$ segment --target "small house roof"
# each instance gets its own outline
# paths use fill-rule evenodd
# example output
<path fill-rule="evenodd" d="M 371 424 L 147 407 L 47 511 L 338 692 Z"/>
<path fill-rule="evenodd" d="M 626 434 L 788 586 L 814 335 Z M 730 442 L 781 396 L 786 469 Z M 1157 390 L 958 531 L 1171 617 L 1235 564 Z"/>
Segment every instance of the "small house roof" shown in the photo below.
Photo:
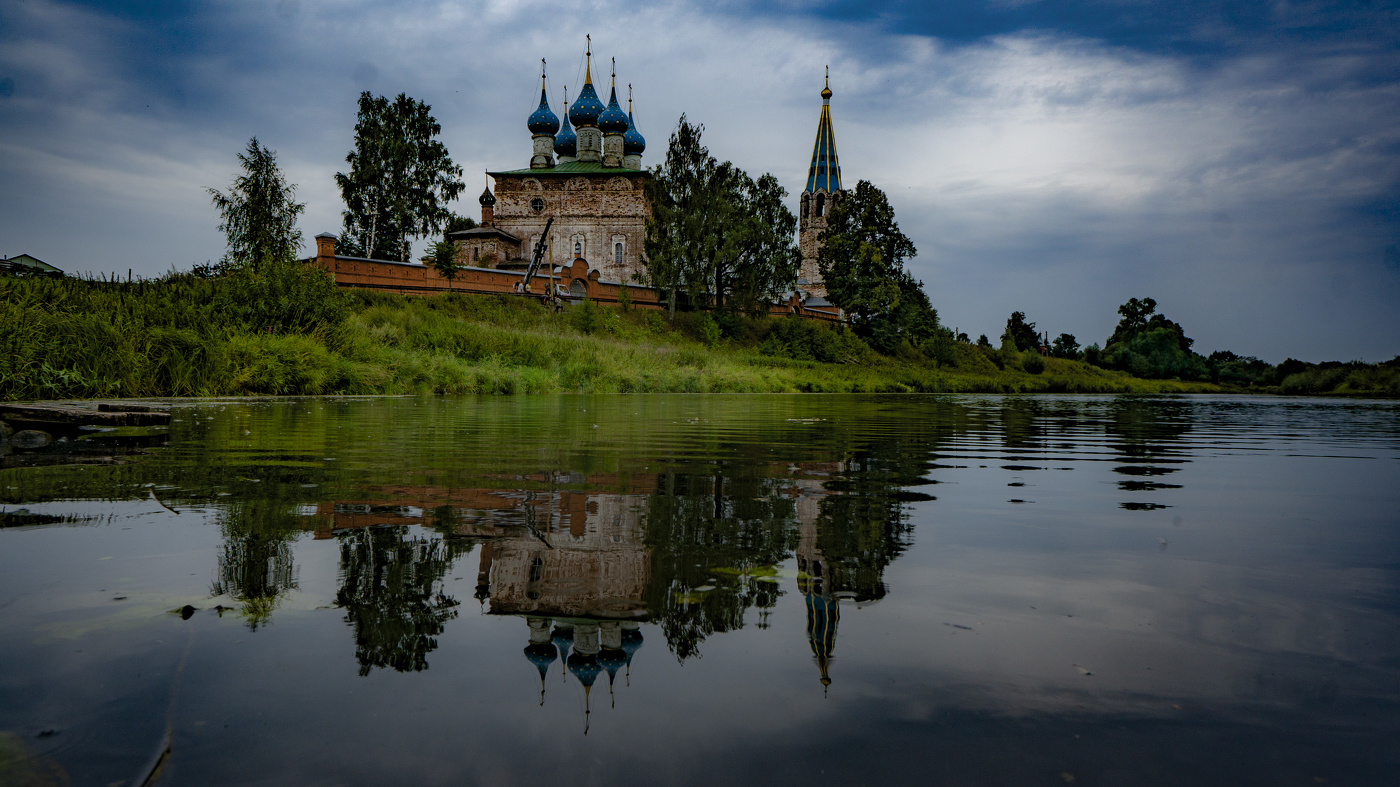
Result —
<path fill-rule="evenodd" d="M 22 268 L 25 273 L 36 274 L 44 274 L 60 276 L 64 275 L 62 270 L 29 254 L 22 254 L 0 260 L 0 271 L 18 271 Z"/>
<path fill-rule="evenodd" d="M 463 240 L 493 238 L 499 238 L 518 245 L 522 239 L 497 227 L 483 226 L 447 233 L 448 240 Z"/>

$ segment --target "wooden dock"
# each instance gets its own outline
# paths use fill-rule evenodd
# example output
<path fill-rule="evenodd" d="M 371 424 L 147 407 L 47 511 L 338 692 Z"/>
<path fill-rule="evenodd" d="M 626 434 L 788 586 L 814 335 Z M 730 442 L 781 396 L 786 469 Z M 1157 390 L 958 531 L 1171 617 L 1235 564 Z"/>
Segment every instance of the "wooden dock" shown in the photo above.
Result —
<path fill-rule="evenodd" d="M 0 404 L 0 419 L 12 425 L 43 429 L 44 425 L 63 426 L 149 426 L 168 425 L 171 420 L 170 413 L 141 405 L 109 404 L 105 403 L 92 407 L 69 405 Z"/>

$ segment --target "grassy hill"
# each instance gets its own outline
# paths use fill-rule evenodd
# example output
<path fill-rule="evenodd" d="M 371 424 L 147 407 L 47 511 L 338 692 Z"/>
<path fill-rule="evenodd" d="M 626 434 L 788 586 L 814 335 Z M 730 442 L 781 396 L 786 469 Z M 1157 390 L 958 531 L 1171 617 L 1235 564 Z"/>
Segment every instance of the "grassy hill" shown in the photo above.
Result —
<path fill-rule="evenodd" d="M 11 360 L 0 371 L 0 401 L 57 398 L 271 394 L 638 392 L 1169 392 L 1220 390 L 1211 384 L 1142 380 L 1075 361 L 1044 359 L 1003 359 L 963 343 L 954 345 L 941 364 L 922 357 L 890 358 L 878 355 L 848 331 L 807 321 L 681 313 L 672 325 L 659 312 L 579 305 L 557 313 L 522 297 L 451 294 L 422 298 L 370 292 L 338 292 L 312 272 L 283 271 L 208 279 L 176 274 L 160 280 L 131 283 L 61 279 L 0 279 L 0 356 Z"/>

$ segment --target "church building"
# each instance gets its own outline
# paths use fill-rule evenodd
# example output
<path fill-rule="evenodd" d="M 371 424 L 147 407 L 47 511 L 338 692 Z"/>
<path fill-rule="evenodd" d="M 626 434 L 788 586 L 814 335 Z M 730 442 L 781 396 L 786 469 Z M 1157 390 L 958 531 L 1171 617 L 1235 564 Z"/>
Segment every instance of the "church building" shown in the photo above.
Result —
<path fill-rule="evenodd" d="M 481 226 L 451 233 L 461 263 L 472 268 L 524 271 L 548 225 L 541 274 L 572 265 L 573 272 L 588 270 L 588 279 L 566 276 L 560 283 L 571 295 L 597 297 L 589 290 L 589 280 L 622 285 L 637 282 L 644 271 L 643 253 L 649 209 L 644 187 L 651 176 L 641 165 L 646 144 L 634 121 L 630 85 L 626 112 L 619 103 L 614 63 L 608 104 L 602 103 L 591 78 L 591 42 L 586 54 L 585 84 L 571 105 L 565 92 L 562 119 L 552 111 L 542 67 L 540 101 L 526 123 L 532 138 L 532 154 L 527 168 L 487 172 L 496 185 L 480 194 Z M 776 308 L 834 320 L 838 311 L 827 301 L 817 262 L 820 233 L 826 228 L 827 214 L 844 197 L 830 113 L 829 76 L 821 93 L 823 103 L 807 179 L 799 201 L 800 273 L 795 289 Z"/>
<path fill-rule="evenodd" d="M 529 168 L 489 172 L 495 183 L 495 193 L 488 188 L 479 199 L 482 209 L 481 227 L 450 234 L 468 266 L 491 268 L 526 268 L 550 217 L 554 220 L 546 240 L 545 263 L 563 267 L 581 258 L 606 281 L 628 282 L 643 269 L 641 258 L 649 212 L 643 188 L 649 176 L 640 163 L 646 144 L 633 119 L 630 90 L 625 113 L 619 103 L 614 67 L 609 103 L 604 106 L 591 79 L 591 45 L 588 51 L 584 86 L 571 106 L 565 98 L 563 122 L 550 107 L 543 73 L 539 105 L 526 122 L 533 141 Z"/>

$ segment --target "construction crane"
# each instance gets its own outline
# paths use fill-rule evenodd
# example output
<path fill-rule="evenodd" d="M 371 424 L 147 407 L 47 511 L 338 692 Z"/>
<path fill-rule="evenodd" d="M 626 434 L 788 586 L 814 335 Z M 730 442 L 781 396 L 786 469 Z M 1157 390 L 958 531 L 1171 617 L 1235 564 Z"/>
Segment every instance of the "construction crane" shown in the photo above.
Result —
<path fill-rule="evenodd" d="M 530 292 L 530 283 L 536 275 L 544 257 L 548 244 L 549 233 L 554 219 L 550 216 L 539 239 L 535 246 L 531 262 L 526 271 L 522 284 L 522 292 Z M 552 299 L 554 294 L 550 292 L 546 297 Z"/>

